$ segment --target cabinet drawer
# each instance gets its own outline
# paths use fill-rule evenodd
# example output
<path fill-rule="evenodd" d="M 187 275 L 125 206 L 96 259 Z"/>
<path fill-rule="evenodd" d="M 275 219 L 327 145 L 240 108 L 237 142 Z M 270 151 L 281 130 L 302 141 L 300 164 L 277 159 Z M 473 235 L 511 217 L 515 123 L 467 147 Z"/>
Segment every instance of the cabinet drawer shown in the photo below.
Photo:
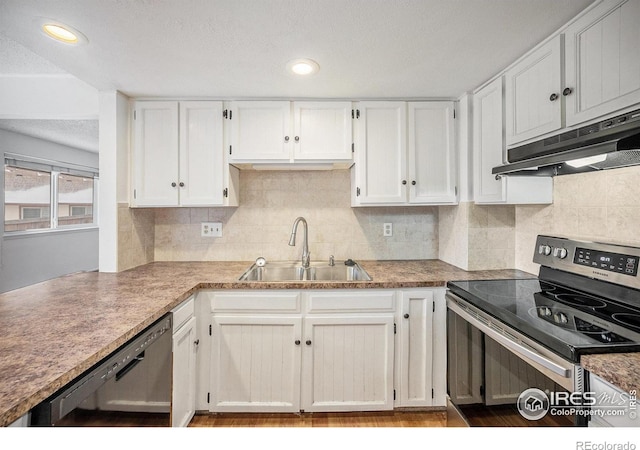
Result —
<path fill-rule="evenodd" d="M 300 300 L 300 293 L 296 291 L 284 291 L 236 292 L 230 293 L 222 292 L 203 292 L 201 295 L 208 299 L 210 306 L 212 312 L 279 312 L 298 313 L 301 311 Z"/>
<path fill-rule="evenodd" d="M 176 331 L 194 315 L 195 311 L 195 305 L 194 298 L 193 296 L 183 302 L 178 306 L 172 310 L 173 316 L 173 328 L 174 332 Z"/>
<path fill-rule="evenodd" d="M 352 312 L 393 312 L 395 309 L 395 291 L 372 292 L 352 291 L 313 292 L 308 294 L 307 313 Z"/>

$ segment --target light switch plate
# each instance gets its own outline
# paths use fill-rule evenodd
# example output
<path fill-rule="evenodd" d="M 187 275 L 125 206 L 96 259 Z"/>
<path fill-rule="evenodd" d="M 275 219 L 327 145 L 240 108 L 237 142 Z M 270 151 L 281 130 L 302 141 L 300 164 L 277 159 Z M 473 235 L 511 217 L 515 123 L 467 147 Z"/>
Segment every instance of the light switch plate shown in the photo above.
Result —
<path fill-rule="evenodd" d="M 222 237 L 222 223 L 212 222 L 202 222 L 201 225 L 201 237 Z"/>

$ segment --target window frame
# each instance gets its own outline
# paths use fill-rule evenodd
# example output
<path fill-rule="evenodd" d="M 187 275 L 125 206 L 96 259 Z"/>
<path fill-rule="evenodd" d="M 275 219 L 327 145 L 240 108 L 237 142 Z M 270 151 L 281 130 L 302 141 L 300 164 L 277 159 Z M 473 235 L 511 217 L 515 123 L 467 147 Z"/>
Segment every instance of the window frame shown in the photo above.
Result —
<path fill-rule="evenodd" d="M 97 168 L 94 168 L 50 160 L 46 160 L 17 154 L 5 153 L 4 166 L 14 167 L 26 170 L 35 170 L 50 174 L 50 189 L 49 210 L 50 228 L 38 228 L 16 231 L 6 231 L 3 224 L 4 237 L 38 234 L 55 233 L 63 231 L 85 230 L 99 227 L 98 206 L 99 173 Z M 59 175 L 81 176 L 93 179 L 92 212 L 92 223 L 65 225 L 59 225 Z M 2 206 L 5 211 L 6 189 L 2 200 Z M 7 184 L 5 179 L 4 190 Z"/>

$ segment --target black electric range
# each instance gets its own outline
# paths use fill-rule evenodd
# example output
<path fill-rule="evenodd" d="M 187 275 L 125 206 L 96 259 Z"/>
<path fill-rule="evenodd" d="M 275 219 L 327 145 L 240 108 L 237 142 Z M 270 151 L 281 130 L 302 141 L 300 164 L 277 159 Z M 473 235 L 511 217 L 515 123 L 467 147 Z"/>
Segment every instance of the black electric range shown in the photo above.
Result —
<path fill-rule="evenodd" d="M 541 265 L 538 278 L 518 279 L 454 281 L 448 283 L 449 291 L 478 311 L 488 315 L 495 324 L 502 324 L 540 344 L 567 360 L 578 363 L 582 354 L 640 351 L 640 279 L 637 274 L 640 263 L 640 248 L 610 244 L 589 242 L 540 235 L 537 239 L 533 261 Z"/>

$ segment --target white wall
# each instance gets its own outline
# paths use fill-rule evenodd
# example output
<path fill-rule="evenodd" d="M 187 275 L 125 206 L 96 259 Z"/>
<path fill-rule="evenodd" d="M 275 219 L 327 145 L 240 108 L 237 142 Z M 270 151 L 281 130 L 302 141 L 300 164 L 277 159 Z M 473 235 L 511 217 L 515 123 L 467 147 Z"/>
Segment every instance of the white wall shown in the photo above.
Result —
<path fill-rule="evenodd" d="M 59 231 L 34 235 L 12 236 L 4 236 L 4 203 L 0 209 L 0 243 L 0 292 L 4 292 L 74 272 L 88 270 L 96 270 L 98 266 L 98 228 L 75 231 Z M 91 167 L 98 167 L 98 155 L 96 154 L 3 130 L 0 130 L 0 152 L 4 160 L 4 153 L 8 152 L 47 159 L 51 159 Z M 0 188 L 2 203 L 4 198 L 4 169 L 0 177 Z"/>

